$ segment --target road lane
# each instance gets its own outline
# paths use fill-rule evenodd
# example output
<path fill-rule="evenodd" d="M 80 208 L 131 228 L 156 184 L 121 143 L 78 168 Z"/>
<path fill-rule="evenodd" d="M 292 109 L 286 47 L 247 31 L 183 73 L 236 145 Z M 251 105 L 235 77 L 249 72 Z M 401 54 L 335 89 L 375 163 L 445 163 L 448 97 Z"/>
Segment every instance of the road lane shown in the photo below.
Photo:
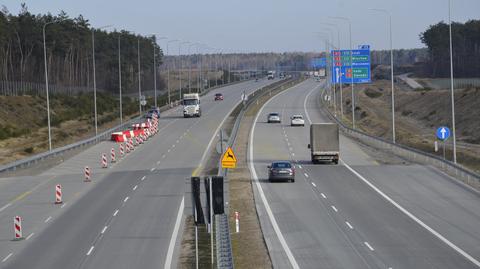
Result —
<path fill-rule="evenodd" d="M 275 97 L 262 111 L 254 133 L 253 155 L 256 173 L 259 177 L 261 186 L 282 233 L 300 268 L 390 268 L 472 268 L 472 263 L 386 201 L 343 165 L 311 165 L 307 146 L 309 139 L 309 125 L 307 121 L 305 128 L 288 126 L 288 116 L 295 114 L 305 114 L 304 104 L 313 123 L 327 121 L 318 111 L 316 100 L 319 96 L 318 83 L 307 81 L 301 85 Z M 269 161 L 281 159 L 298 160 L 297 171 L 297 179 L 294 184 L 286 183 L 272 184 L 267 182 L 266 166 Z M 355 168 L 372 171 L 378 167 L 385 168 L 379 164 L 351 140 L 341 136 L 341 157 Z M 266 233 L 266 240 L 275 266 L 282 268 L 289 264 L 284 251 L 280 251 L 273 242 L 277 240 L 271 232 L 271 225 L 260 204 L 260 212 L 262 228 Z M 263 123 L 266 114 L 273 111 L 282 113 L 282 125 Z M 388 181 L 388 174 L 373 174 Z M 442 201 L 442 196 L 430 197 Z"/>

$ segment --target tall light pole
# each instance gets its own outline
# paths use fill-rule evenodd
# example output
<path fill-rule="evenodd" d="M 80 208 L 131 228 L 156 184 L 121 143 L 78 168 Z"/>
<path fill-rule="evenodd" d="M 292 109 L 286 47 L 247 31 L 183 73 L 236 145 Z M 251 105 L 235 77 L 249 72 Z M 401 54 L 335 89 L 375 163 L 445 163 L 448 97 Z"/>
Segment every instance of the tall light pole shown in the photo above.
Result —
<path fill-rule="evenodd" d="M 448 0 L 448 7 L 449 29 L 449 38 L 450 60 L 450 81 L 451 97 L 452 119 L 452 129 L 453 151 L 453 159 L 454 163 L 457 163 L 456 144 L 456 136 L 455 115 L 454 93 L 453 68 L 453 55 L 452 34 L 451 9 L 451 0 Z"/>
<path fill-rule="evenodd" d="M 169 106 L 171 103 L 171 99 L 170 92 L 171 94 L 170 81 L 170 64 L 167 64 L 167 84 L 168 96 L 168 100 Z M 180 40 L 174 39 L 176 40 L 169 40 L 167 43 L 167 47 L 166 54 L 169 55 L 169 44 L 174 42 L 178 42 Z"/>
<path fill-rule="evenodd" d="M 324 37 L 326 37 L 325 40 L 325 57 L 328 58 L 328 53 L 330 46 L 334 47 L 332 43 L 333 41 L 333 34 L 329 29 L 328 33 L 324 32 L 315 32 L 318 34 Z M 334 80 L 333 86 L 333 90 L 332 91 L 333 95 L 333 99 L 334 115 L 337 116 L 336 101 L 336 94 L 335 89 L 336 85 Z M 330 82 L 327 77 L 328 85 L 331 85 Z M 329 37 L 331 38 L 332 42 L 330 42 Z"/>
<path fill-rule="evenodd" d="M 138 84 L 139 102 L 139 110 L 140 116 L 142 115 L 141 94 L 141 77 L 140 60 L 140 48 L 139 50 L 140 44 L 140 40 L 141 39 L 137 38 L 137 55 L 138 73 Z"/>
<path fill-rule="evenodd" d="M 388 10 L 384 9 L 371 8 L 370 10 L 381 12 L 385 13 L 388 17 L 389 24 L 390 54 L 390 58 L 391 80 L 391 99 L 392 121 L 392 143 L 396 143 L 395 119 L 395 105 L 394 76 L 393 55 L 393 47 L 392 26 L 392 18 L 390 13 Z"/>
<path fill-rule="evenodd" d="M 190 94 L 191 92 L 191 79 L 192 65 L 191 52 L 191 48 L 192 46 L 196 46 L 199 44 L 197 43 L 191 43 L 188 47 L 188 51 L 189 67 L 188 84 L 188 90 Z"/>
<path fill-rule="evenodd" d="M 351 77 L 351 85 L 352 99 L 351 103 L 352 107 L 352 128 L 355 129 L 355 102 L 354 83 L 354 76 L 352 62 L 352 55 L 353 47 L 352 49 L 351 26 L 351 21 L 349 18 L 345 17 L 331 17 L 329 18 L 342 20 L 348 22 L 349 28 L 349 33 L 350 53 L 350 57 Z"/>
<path fill-rule="evenodd" d="M 118 65 L 119 83 L 119 99 L 120 117 L 120 124 L 123 124 L 123 119 L 122 100 L 122 87 L 121 68 L 121 43 L 120 34 L 119 32 L 118 41 Z"/>
<path fill-rule="evenodd" d="M 156 77 L 157 79 L 156 62 L 156 46 L 155 48 L 156 42 L 156 35 L 154 34 L 152 34 L 153 44 L 152 42 L 153 50 L 153 66 L 154 84 L 154 106 L 157 107 L 157 82 Z M 167 39 L 167 37 L 159 37 L 158 40 Z"/>
<path fill-rule="evenodd" d="M 66 20 L 64 19 L 60 20 L 57 20 L 43 24 L 43 35 L 44 55 L 44 59 L 45 77 L 46 91 L 47 111 L 48 134 L 49 150 L 50 151 L 52 150 L 51 133 L 50 111 L 49 99 L 48 78 L 47 58 L 46 55 L 46 44 L 45 29 L 47 25 L 54 23 L 60 22 Z"/>
<path fill-rule="evenodd" d="M 185 44 L 189 44 L 191 42 L 185 41 L 179 43 L 179 54 L 178 52 L 179 58 L 179 92 L 179 100 L 182 100 L 182 76 L 181 74 L 182 70 L 181 70 L 183 66 L 181 56 L 181 46 Z"/>
<path fill-rule="evenodd" d="M 95 129 L 95 136 L 97 136 L 98 132 L 98 121 L 97 110 L 96 85 L 96 70 L 95 65 L 96 67 L 95 60 L 95 38 L 94 36 L 95 30 L 101 30 L 106 28 L 111 27 L 111 25 L 107 25 L 96 29 L 92 28 L 91 33 L 92 31 L 92 49 L 93 69 L 93 76 L 94 96 L 94 109 Z"/>

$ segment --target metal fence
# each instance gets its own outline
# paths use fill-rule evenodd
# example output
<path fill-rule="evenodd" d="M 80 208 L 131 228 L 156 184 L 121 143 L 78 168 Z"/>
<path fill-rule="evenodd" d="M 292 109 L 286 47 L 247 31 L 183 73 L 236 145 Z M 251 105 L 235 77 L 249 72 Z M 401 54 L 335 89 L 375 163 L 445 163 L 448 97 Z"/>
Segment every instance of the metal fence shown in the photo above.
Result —
<path fill-rule="evenodd" d="M 16 81 L 0 81 L 0 96 L 20 96 L 25 95 L 42 96 L 46 95 L 45 83 L 28 82 Z M 69 86 L 53 84 L 49 84 L 49 94 L 58 94 L 75 95 L 81 93 L 90 92 L 94 91 L 92 87 L 80 86 Z M 105 90 L 101 89 L 96 90 L 100 92 L 105 92 Z"/>
<path fill-rule="evenodd" d="M 387 151 L 411 161 L 417 163 L 433 166 L 453 176 L 457 179 L 475 188 L 480 188 L 480 175 L 466 168 L 435 155 L 413 148 L 403 145 L 395 144 L 382 138 L 373 136 L 361 131 L 353 129 L 347 126 L 332 114 L 332 113 L 325 105 L 321 107 L 320 102 L 325 103 L 322 98 L 318 98 L 317 102 L 327 116 L 334 121 L 339 124 L 340 130 L 347 136 L 357 139 L 363 143 L 372 147 Z"/>

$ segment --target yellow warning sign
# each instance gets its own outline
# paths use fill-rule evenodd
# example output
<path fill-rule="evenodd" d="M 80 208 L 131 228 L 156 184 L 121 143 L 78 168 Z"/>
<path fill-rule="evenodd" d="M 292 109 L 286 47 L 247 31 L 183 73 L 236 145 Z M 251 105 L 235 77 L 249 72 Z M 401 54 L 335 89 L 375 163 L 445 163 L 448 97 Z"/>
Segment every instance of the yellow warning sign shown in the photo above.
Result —
<path fill-rule="evenodd" d="M 230 147 L 228 147 L 222 158 L 222 168 L 236 168 L 236 163 L 237 161 L 233 151 Z"/>

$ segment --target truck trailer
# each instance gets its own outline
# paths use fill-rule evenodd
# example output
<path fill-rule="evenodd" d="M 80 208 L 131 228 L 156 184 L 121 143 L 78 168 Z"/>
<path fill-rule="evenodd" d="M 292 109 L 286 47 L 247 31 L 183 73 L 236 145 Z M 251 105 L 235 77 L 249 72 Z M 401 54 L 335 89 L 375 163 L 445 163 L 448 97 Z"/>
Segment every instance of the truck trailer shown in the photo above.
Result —
<path fill-rule="evenodd" d="M 331 162 L 338 164 L 339 158 L 339 129 L 337 124 L 333 123 L 321 123 L 319 124 L 314 124 L 310 125 L 310 144 L 308 144 L 308 147 L 311 151 L 311 157 L 312 163 L 317 163 L 326 161 Z"/>

